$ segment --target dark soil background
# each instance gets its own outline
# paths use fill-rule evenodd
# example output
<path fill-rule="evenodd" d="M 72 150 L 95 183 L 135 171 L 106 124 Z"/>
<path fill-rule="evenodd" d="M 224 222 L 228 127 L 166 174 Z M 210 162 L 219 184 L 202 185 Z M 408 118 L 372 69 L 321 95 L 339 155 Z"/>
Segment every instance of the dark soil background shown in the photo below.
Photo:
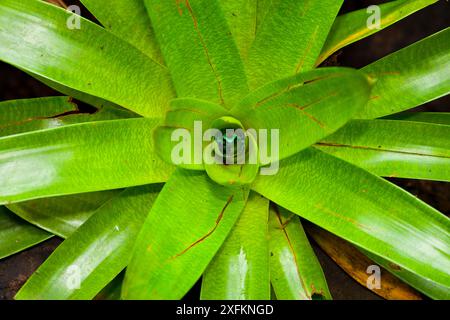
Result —
<path fill-rule="evenodd" d="M 450 3 L 442 0 L 437 3 L 366 39 L 345 48 L 329 59 L 326 64 L 355 67 L 360 68 L 384 56 L 445 28 L 450 25 Z M 53 239 L 1 261 L 0 262 L 0 299 L 12 299 L 15 293 L 27 279 L 62 241 L 58 239 Z M 0 101 L 12 99 L 29 98 L 45 96 L 61 95 L 35 80 L 26 74 L 4 63 L 0 63 Z M 313 243 L 314 248 L 324 269 L 332 295 L 336 299 L 381 299 L 376 295 L 357 283 L 337 266 L 324 252 Z M 450 215 L 450 191 L 449 184 L 436 182 L 401 179 L 391 179 L 391 181 L 399 185 L 445 214 Z M 447 96 L 416 109 L 430 111 L 450 111 L 450 97 Z M 366 7 L 371 4 L 379 4 L 387 1 L 380 1 L 346 0 L 342 9 L 342 13 Z M 198 299 L 199 293 L 198 284 L 186 298 L 191 299 Z M 83 10 L 84 15 L 88 16 L 87 10 Z M 69 5 L 77 1 L 67 1 Z"/>

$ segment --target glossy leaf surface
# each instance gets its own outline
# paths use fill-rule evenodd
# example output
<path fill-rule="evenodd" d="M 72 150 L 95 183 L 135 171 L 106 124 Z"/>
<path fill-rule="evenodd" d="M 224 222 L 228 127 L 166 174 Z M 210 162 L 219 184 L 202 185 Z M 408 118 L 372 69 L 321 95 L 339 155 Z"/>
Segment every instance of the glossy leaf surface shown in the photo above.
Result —
<path fill-rule="evenodd" d="M 298 216 L 280 207 L 274 205 L 271 209 L 269 217 L 270 261 L 271 282 L 277 299 L 284 300 L 327 300 L 331 299 L 331 295 L 329 291 L 325 277 L 320 264 L 307 238 Z"/>
<path fill-rule="evenodd" d="M 450 181 L 450 126 L 427 123 L 405 121 L 383 120 L 356 120 L 350 122 L 342 129 L 318 143 L 315 147 L 363 168 L 380 176 Z"/>
<path fill-rule="evenodd" d="M 397 277 L 407 283 L 412 287 L 433 299 L 448 300 L 450 299 L 450 289 L 446 287 L 424 278 L 414 273 L 408 271 L 389 261 L 364 250 L 361 251 L 368 257 Z"/>
<path fill-rule="evenodd" d="M 0 59 L 17 67 L 79 91 L 114 102 L 145 116 L 162 116 L 167 107 L 168 100 L 173 97 L 172 87 L 167 69 L 127 43 L 86 19 L 81 18 L 80 29 L 69 29 L 66 24 L 72 14 L 64 10 L 40 1 L 30 0 L 19 1 L 5 0 L 0 3 Z"/>
<path fill-rule="evenodd" d="M 205 173 L 181 169 L 177 169 L 165 185 L 161 192 L 144 224 L 138 237 L 131 262 L 128 266 L 122 292 L 122 299 L 181 299 L 200 277 L 228 235 L 244 207 L 249 191 L 242 188 L 228 188 L 220 186 L 211 181 Z"/>
<path fill-rule="evenodd" d="M 158 193 L 158 188 L 154 186 L 146 186 L 142 187 L 129 188 L 97 210 L 93 216 L 60 245 L 20 290 L 15 298 L 20 300 L 39 299 L 92 299 L 125 268 L 131 256 L 134 242 L 142 224 L 146 217 Z"/>
<path fill-rule="evenodd" d="M 0 102 L 0 135 L 4 135 L 3 133 L 8 126 L 16 126 L 26 122 L 41 118 L 53 117 L 62 114 L 76 110 L 76 105 L 71 102 L 69 97 L 64 97 L 50 97 L 30 99 L 24 99 L 4 101 Z"/>
<path fill-rule="evenodd" d="M 236 224 L 220 249 L 204 273 L 202 279 L 201 299 L 210 300 L 270 300 L 269 250 L 268 243 L 268 217 L 269 201 L 263 197 L 255 193 L 250 193 L 247 203 Z"/>
<path fill-rule="evenodd" d="M 8 205 L 7 207 L 17 215 L 29 222 L 51 233 L 59 236 L 63 238 L 67 238 L 77 230 L 85 221 L 89 219 L 96 210 L 104 204 L 119 194 L 122 190 L 111 190 L 107 191 L 77 194 L 68 196 L 56 197 L 34 200 Z"/>
<path fill-rule="evenodd" d="M 376 118 L 400 112 L 420 105 L 448 94 L 450 90 L 450 78 L 448 74 L 450 67 L 450 27 L 389 55 L 363 68 L 364 72 L 377 79 L 371 95 L 371 99 L 364 109 L 358 114 L 356 118 L 367 119 Z"/>
<path fill-rule="evenodd" d="M 55 97 L 51 97 L 32 99 L 11 100 L 0 103 L 0 110 L 2 110 L 2 119 L 3 123 L 0 124 L 0 136 L 4 136 L 59 127 L 70 124 L 107 120 L 122 119 L 140 117 L 130 111 L 113 105 L 108 103 L 92 114 L 88 113 L 82 113 L 79 109 L 78 104 L 69 97 L 59 96 Z"/>
<path fill-rule="evenodd" d="M 362 248 L 392 261 L 401 267 L 446 287 L 450 287 L 450 279 L 447 274 L 450 267 L 450 219 L 396 186 L 361 169 L 320 151 L 310 148 L 292 157 L 280 162 L 280 170 L 276 176 L 261 176 L 254 181 L 253 189 L 280 205 L 329 231 Z"/>
<path fill-rule="evenodd" d="M 36 227 L 19 218 L 3 206 L 0 206 L 0 259 L 2 259 L 42 242 L 52 237 L 53 235 Z"/>
<path fill-rule="evenodd" d="M 122 120 L 91 122 L 0 138 L 0 203 L 5 204 L 46 197 L 121 188 L 152 183 L 164 182 L 170 174 L 172 167 L 164 162 L 154 153 L 152 137 L 154 127 L 158 124 L 157 120 L 139 118 Z"/>

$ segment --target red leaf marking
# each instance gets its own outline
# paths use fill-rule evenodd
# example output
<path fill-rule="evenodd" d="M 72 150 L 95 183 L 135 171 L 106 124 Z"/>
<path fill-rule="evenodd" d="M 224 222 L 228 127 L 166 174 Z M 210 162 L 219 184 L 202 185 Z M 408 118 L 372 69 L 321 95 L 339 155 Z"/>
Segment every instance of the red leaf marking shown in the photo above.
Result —
<path fill-rule="evenodd" d="M 174 259 L 184 254 L 198 244 L 204 241 L 205 240 L 214 233 L 214 231 L 218 228 L 219 224 L 221 221 L 227 208 L 233 200 L 234 195 L 232 195 L 228 198 L 227 202 L 221 211 L 215 222 L 215 224 L 213 228 L 206 234 L 200 238 L 190 245 L 185 249 L 170 259 Z"/>

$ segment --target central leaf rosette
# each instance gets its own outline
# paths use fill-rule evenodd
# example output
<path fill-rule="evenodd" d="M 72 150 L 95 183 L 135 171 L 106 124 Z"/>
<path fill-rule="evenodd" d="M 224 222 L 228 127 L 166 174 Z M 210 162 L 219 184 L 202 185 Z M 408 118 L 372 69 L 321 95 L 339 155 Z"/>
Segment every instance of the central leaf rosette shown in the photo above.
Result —
<path fill-rule="evenodd" d="M 167 112 L 164 126 L 158 128 L 155 134 L 156 146 L 159 154 L 166 161 L 184 168 L 194 170 L 205 170 L 211 179 L 222 185 L 245 185 L 250 183 L 255 179 L 260 165 L 256 131 L 246 129 L 242 122 L 231 115 L 229 111 L 219 105 L 195 99 L 176 99 L 171 102 L 171 109 Z"/>
<path fill-rule="evenodd" d="M 223 185 L 230 184 L 239 184 L 237 185 L 247 184 L 253 181 L 257 175 L 259 166 L 258 147 L 256 137 L 253 131 L 246 131 L 241 122 L 233 117 L 228 116 L 224 116 L 213 121 L 210 130 L 213 135 L 212 140 L 205 148 L 203 154 L 204 163 L 206 171 L 213 180 Z"/>

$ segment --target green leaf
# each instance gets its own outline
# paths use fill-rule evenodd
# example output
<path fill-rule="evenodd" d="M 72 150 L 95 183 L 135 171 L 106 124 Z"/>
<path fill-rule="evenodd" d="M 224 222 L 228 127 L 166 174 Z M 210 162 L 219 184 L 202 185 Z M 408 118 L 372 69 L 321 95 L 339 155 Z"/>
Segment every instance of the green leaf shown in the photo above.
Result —
<path fill-rule="evenodd" d="M 100 22 L 107 30 L 136 47 L 149 56 L 160 63 L 162 63 L 162 58 L 160 50 L 156 41 L 153 29 L 144 4 L 144 0 L 118 0 L 110 1 L 106 6 L 104 1 L 100 0 L 82 0 L 82 2 L 88 9 Z"/>
<path fill-rule="evenodd" d="M 319 149 L 365 169 L 379 176 L 450 181 L 450 126 L 429 123 L 389 120 L 354 120 L 335 133 L 316 144 Z"/>
<path fill-rule="evenodd" d="M 7 206 L 11 211 L 25 220 L 53 234 L 66 238 L 75 232 L 83 223 L 89 219 L 96 210 L 108 201 L 119 194 L 123 190 L 111 190 L 105 191 L 49 198 L 34 200 L 13 204 Z"/>
<path fill-rule="evenodd" d="M 137 239 L 132 260 L 127 269 L 122 291 L 122 298 L 129 299 L 181 299 L 200 277 L 228 235 L 244 207 L 248 194 L 248 190 L 241 188 L 229 188 L 218 185 L 211 181 L 205 173 L 191 170 L 177 169 L 165 185 L 154 205 Z"/>
<path fill-rule="evenodd" d="M 371 259 L 397 277 L 424 294 L 433 299 L 448 300 L 450 299 L 450 291 L 447 287 L 440 285 L 436 283 L 423 278 L 416 274 L 403 269 L 394 263 L 389 262 L 389 261 L 364 250 L 361 250 L 365 255 Z"/>
<path fill-rule="evenodd" d="M 154 151 L 152 137 L 154 127 L 158 124 L 157 120 L 142 118 L 132 119 L 91 122 L 0 138 L 0 204 L 7 204 L 47 197 L 128 187 L 166 181 L 173 168 L 158 158 Z"/>
<path fill-rule="evenodd" d="M 77 109 L 75 104 L 71 102 L 70 97 L 58 96 L 56 97 L 49 97 L 29 99 L 12 100 L 0 102 L 0 135 L 2 135 L 5 129 L 10 126 L 15 126 L 24 122 L 28 122 L 37 119 L 48 118 L 74 111 Z"/>
<path fill-rule="evenodd" d="M 220 0 L 220 4 L 224 13 L 226 19 L 231 32 L 234 38 L 242 58 L 246 58 L 257 33 L 258 29 L 261 24 L 263 19 L 270 7 L 271 0 L 259 0 L 255 1 L 241 0 Z"/>
<path fill-rule="evenodd" d="M 270 83 L 254 91 L 244 98 L 240 104 L 231 111 L 243 124 L 246 129 L 256 129 L 261 136 L 261 130 L 268 129 L 267 154 L 273 156 L 279 148 L 279 160 L 288 157 L 309 146 L 332 133 L 345 124 L 353 115 L 364 107 L 370 95 L 370 82 L 361 72 L 350 69 L 344 68 L 323 68 L 311 71 Z M 279 131 L 279 142 L 271 139 L 275 129 Z M 261 159 L 263 165 L 269 162 Z M 266 139 L 258 138 L 260 143 Z"/>
<path fill-rule="evenodd" d="M 92 299 L 125 268 L 131 257 L 133 245 L 140 228 L 148 213 L 160 189 L 156 186 L 145 186 L 143 187 L 129 188 L 97 210 L 92 217 L 63 242 L 39 268 L 19 291 L 15 298 L 19 300 L 37 299 L 41 300 L 56 299 Z"/>
<path fill-rule="evenodd" d="M 365 38 L 381 30 L 432 4 L 437 2 L 437 0 L 397 0 L 378 5 L 379 9 L 379 25 L 373 25 L 371 17 L 375 17 L 373 11 L 368 11 L 368 8 L 354 11 L 338 16 L 335 21 L 331 29 L 327 39 L 322 49 L 322 51 L 316 63 L 317 66 L 338 50 L 350 44 Z"/>
<path fill-rule="evenodd" d="M 412 45 L 387 56 L 373 63 L 362 69 L 367 74 L 378 79 L 372 91 L 371 99 L 367 105 L 356 117 L 363 119 L 377 118 L 412 108 L 446 95 L 450 92 L 450 78 L 447 73 L 450 68 L 450 27 Z"/>
<path fill-rule="evenodd" d="M 435 124 L 450 125 L 450 112 L 405 112 L 397 114 L 388 116 L 383 119 L 390 120 L 400 120 L 407 121 L 422 122 Z"/>
<path fill-rule="evenodd" d="M 98 111 L 93 114 L 85 113 L 80 112 L 76 103 L 71 101 L 70 97 L 50 97 L 46 98 L 24 99 L 1 102 L 0 105 L 1 114 L 0 119 L 0 136 L 4 136 L 59 127 L 70 124 L 105 120 L 122 119 L 126 118 L 137 117 L 137 115 L 127 110 L 115 106 L 111 104 L 107 104 Z"/>
<path fill-rule="evenodd" d="M 0 260 L 42 242 L 52 237 L 53 235 L 38 228 L 37 228 L 16 216 L 4 207 L 0 205 Z"/>
<path fill-rule="evenodd" d="M 41 82 L 47 86 L 63 94 L 76 99 L 83 102 L 95 107 L 100 110 L 107 107 L 112 108 L 121 109 L 131 114 L 137 114 L 129 110 L 124 109 L 115 104 L 111 102 L 92 95 L 90 95 L 80 91 L 72 89 L 57 82 L 52 81 L 46 78 L 33 73 L 22 69 L 25 72 L 37 80 Z"/>
<path fill-rule="evenodd" d="M 267 229 L 269 201 L 263 197 L 255 193 L 250 193 L 247 203 L 236 224 L 224 243 L 204 273 L 202 280 L 201 299 L 210 300 L 270 300 L 269 252 L 267 237 Z"/>
<path fill-rule="evenodd" d="M 255 37 L 257 19 L 258 1 L 234 0 L 219 0 L 223 12 L 228 24 L 231 33 L 240 52 L 242 58 L 246 57 L 249 49 Z"/>
<path fill-rule="evenodd" d="M 154 61 L 134 47 L 116 37 L 99 26 L 81 17 L 81 29 L 67 29 L 67 20 L 74 16 L 63 9 L 36 0 L 26 0 L 18 2 L 13 0 L 3 0 L 0 5 L 0 59 L 22 69 L 79 91 L 111 101 L 145 116 L 162 117 L 167 107 L 168 102 L 174 95 L 168 72 L 165 67 Z"/>
<path fill-rule="evenodd" d="M 170 71 L 178 97 L 187 97 L 203 99 L 223 105 L 230 108 L 244 95 L 248 92 L 244 68 L 239 53 L 219 4 L 218 0 L 193 0 L 187 1 L 145 0 L 146 5 L 165 61 Z"/>
<path fill-rule="evenodd" d="M 269 215 L 270 257 L 270 263 L 271 283 L 277 298 L 281 300 L 292 300 L 331 299 L 331 295 L 328 288 L 321 266 L 306 236 L 299 218 L 294 214 L 282 208 L 275 205 L 271 207 Z"/>
<path fill-rule="evenodd" d="M 250 89 L 254 89 L 266 83 L 312 69 L 334 20 L 342 4 L 343 0 L 325 0 L 321 1 L 305 0 L 290 1 L 280 0 L 273 0 L 267 10 L 248 55 L 247 67 Z"/>
<path fill-rule="evenodd" d="M 331 232 L 360 247 L 395 263 L 403 268 L 446 287 L 450 287 L 450 279 L 447 274 L 450 269 L 449 249 L 450 245 L 450 219 L 396 186 L 361 169 L 318 150 L 311 148 L 281 162 L 278 175 L 268 176 L 259 176 L 254 182 L 253 189 L 278 204 Z"/>

